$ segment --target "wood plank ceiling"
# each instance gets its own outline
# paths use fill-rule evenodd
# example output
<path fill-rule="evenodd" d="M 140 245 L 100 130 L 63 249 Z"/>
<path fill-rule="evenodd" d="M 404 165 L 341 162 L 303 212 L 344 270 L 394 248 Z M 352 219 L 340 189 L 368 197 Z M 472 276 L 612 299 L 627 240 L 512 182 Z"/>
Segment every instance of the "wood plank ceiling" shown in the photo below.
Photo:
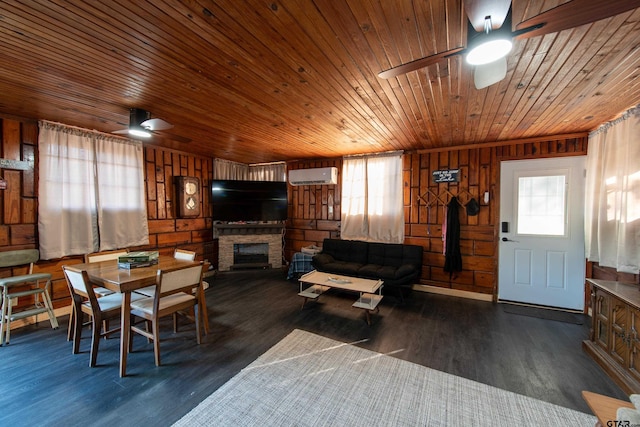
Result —
<path fill-rule="evenodd" d="M 328 157 L 393 150 L 415 150 L 589 131 L 640 102 L 640 8 L 566 31 L 514 42 L 505 80 L 482 90 L 474 89 L 472 68 L 458 55 L 438 64 L 388 80 L 378 78 L 378 72 L 424 56 L 466 45 L 468 23 L 461 0 L 199 0 L 179 1 L 161 0 L 111 1 L 9 0 L 0 3 L 0 115 L 12 117 L 44 119 L 108 133 L 129 126 L 128 108 L 137 106 L 175 125 L 172 129 L 156 133 L 148 143 L 245 163 Z M 513 1 L 513 24 L 565 2 L 556 0 Z"/>

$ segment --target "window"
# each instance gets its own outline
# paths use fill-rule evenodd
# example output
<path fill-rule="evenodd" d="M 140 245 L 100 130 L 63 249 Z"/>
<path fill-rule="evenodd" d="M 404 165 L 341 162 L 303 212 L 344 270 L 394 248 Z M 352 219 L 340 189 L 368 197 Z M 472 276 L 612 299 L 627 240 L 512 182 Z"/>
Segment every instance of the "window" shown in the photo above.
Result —
<path fill-rule="evenodd" d="M 517 229 L 517 233 L 531 235 L 564 236 L 567 222 L 566 213 L 566 175 L 545 176 L 518 177 Z"/>
<path fill-rule="evenodd" d="M 402 243 L 404 239 L 404 223 L 402 173 L 402 160 L 401 153 L 385 153 L 379 155 L 348 157 L 343 160 L 341 215 L 341 235 L 343 239 L 353 239 L 394 243 Z"/>
<path fill-rule="evenodd" d="M 39 147 L 39 193 L 38 224 L 41 258 L 50 259 L 99 251 L 148 244 L 148 230 L 144 186 L 142 144 L 47 122 L 40 122 Z"/>

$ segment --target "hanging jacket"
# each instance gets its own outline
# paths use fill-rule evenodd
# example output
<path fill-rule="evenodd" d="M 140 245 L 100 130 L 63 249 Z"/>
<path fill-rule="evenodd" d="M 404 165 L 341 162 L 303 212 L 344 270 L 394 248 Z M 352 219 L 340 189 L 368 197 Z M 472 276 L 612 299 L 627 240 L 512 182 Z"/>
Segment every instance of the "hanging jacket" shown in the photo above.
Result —
<path fill-rule="evenodd" d="M 444 271 L 451 273 L 461 271 L 462 269 L 462 263 L 460 247 L 460 231 L 459 208 L 459 202 L 455 196 L 451 198 L 451 199 L 447 207 L 446 224 L 446 243 Z"/>

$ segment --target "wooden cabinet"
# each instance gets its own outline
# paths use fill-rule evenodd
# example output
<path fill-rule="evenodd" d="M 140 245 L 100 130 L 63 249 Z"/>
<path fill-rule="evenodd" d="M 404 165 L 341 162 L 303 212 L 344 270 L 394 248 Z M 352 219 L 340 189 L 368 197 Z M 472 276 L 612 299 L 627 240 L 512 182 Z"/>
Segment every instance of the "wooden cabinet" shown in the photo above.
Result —
<path fill-rule="evenodd" d="M 605 280 L 586 279 L 591 288 L 592 326 L 590 333 L 590 339 L 583 342 L 583 347 L 586 352 L 593 357 L 627 394 L 640 393 L 640 289 L 637 285 Z"/>

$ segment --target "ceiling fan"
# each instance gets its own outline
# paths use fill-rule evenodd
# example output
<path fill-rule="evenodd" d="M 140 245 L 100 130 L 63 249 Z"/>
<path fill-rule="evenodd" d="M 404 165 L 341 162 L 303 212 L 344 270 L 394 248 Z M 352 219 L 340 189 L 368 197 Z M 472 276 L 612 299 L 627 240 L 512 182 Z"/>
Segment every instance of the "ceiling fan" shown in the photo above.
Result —
<path fill-rule="evenodd" d="M 507 67 L 506 56 L 511 50 L 513 39 L 523 39 L 552 33 L 590 23 L 603 19 L 640 7 L 640 0 L 573 0 L 541 13 L 516 25 L 515 31 L 511 31 L 510 12 L 511 0 L 463 0 L 464 7 L 471 26 L 476 31 L 469 31 L 466 47 L 459 47 L 414 60 L 379 73 L 379 78 L 388 79 L 435 64 L 455 55 L 465 55 L 468 63 L 475 66 L 474 75 L 474 83 L 478 90 L 498 82 L 506 76 Z"/>
<path fill-rule="evenodd" d="M 125 129 L 113 131 L 112 133 L 119 134 L 126 134 L 139 137 L 148 138 L 152 136 L 152 132 L 159 130 L 164 130 L 172 128 L 173 125 L 159 118 L 151 118 L 151 112 L 137 108 L 130 108 L 130 114 L 129 127 Z"/>

